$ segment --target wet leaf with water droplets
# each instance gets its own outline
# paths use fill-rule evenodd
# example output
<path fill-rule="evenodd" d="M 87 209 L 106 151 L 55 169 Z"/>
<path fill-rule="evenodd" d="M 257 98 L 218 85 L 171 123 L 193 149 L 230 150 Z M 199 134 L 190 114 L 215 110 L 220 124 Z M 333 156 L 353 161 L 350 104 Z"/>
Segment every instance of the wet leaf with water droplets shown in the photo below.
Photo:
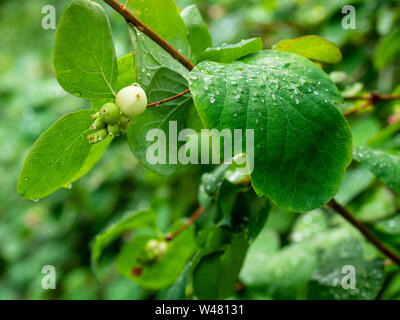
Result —
<path fill-rule="evenodd" d="M 308 211 L 322 206 L 336 194 L 343 178 L 345 169 L 351 161 L 352 138 L 349 126 L 334 104 L 342 104 L 342 99 L 335 85 L 323 71 L 305 58 L 292 54 L 271 50 L 266 50 L 229 64 L 222 64 L 206 61 L 201 63 L 191 72 L 190 87 L 200 117 L 207 128 L 225 129 L 254 129 L 254 170 L 251 176 L 253 185 L 258 195 L 267 195 L 278 205 L 299 211 Z M 210 99 L 211 93 L 215 99 L 211 104 Z M 203 91 L 206 83 L 209 91 Z"/>
<path fill-rule="evenodd" d="M 374 175 L 380 179 L 399 194 L 400 194 L 400 156 L 388 153 L 384 151 L 374 150 L 368 147 L 361 146 L 354 149 L 354 159 L 368 167 L 374 174 Z"/>
<path fill-rule="evenodd" d="M 92 120 L 90 116 L 92 112 L 91 110 L 83 110 L 68 114 L 56 122 L 46 131 L 40 136 L 28 154 L 23 166 L 17 188 L 18 193 L 24 198 L 33 200 L 43 198 L 63 187 L 72 183 L 81 177 L 89 171 L 101 157 L 110 143 L 111 139 L 104 140 L 96 145 L 92 145 L 88 143 L 87 137 Z M 57 133 L 63 132 L 62 137 Z"/>
<path fill-rule="evenodd" d="M 92 1 L 84 0 L 74 0 L 62 14 L 56 34 L 54 56 L 54 66 L 57 79 L 63 89 L 76 96 L 89 99 L 112 98 L 117 86 L 117 62 L 110 24 L 107 16 L 103 8 L 98 4 Z"/>
<path fill-rule="evenodd" d="M 328 300 L 332 299 L 337 300 L 371 300 L 376 297 L 381 288 L 384 274 L 383 263 L 381 259 L 366 260 L 363 256 L 362 246 L 360 242 L 354 239 L 350 239 L 339 243 L 330 250 L 325 252 L 321 259 L 319 267 L 313 273 L 308 288 L 308 299 L 315 300 Z"/>

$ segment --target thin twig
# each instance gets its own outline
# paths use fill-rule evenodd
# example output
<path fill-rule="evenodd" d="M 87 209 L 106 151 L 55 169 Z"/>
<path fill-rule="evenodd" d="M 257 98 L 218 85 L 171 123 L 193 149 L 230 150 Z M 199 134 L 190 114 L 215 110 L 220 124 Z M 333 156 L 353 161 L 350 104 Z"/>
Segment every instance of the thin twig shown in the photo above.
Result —
<path fill-rule="evenodd" d="M 365 102 L 348 110 L 343 113 L 344 116 L 348 116 L 357 112 L 371 105 L 375 105 L 380 102 L 383 101 L 387 101 L 391 100 L 400 99 L 400 94 L 383 94 L 373 91 L 368 94 L 369 95 L 363 96 L 345 97 L 344 100 L 346 101 L 350 101 L 365 100 Z"/>
<path fill-rule="evenodd" d="M 370 242 L 380 251 L 394 262 L 400 267 L 400 256 L 394 252 L 376 237 L 374 233 L 369 229 L 361 222 L 356 219 L 348 210 L 338 203 L 332 198 L 327 205 L 342 216 L 346 220 L 349 222 L 363 234 L 366 239 Z"/>
<path fill-rule="evenodd" d="M 167 98 L 151 103 L 147 105 L 147 108 L 154 107 L 152 106 L 159 107 L 159 105 L 170 101 L 178 98 L 184 95 L 189 92 L 190 92 L 190 89 L 186 89 L 186 90 L 174 96 Z"/>
<path fill-rule="evenodd" d="M 179 228 L 174 232 L 168 235 L 166 238 L 167 241 L 171 241 L 174 238 L 180 233 L 186 229 L 198 219 L 200 215 L 204 212 L 204 207 L 201 206 L 197 208 L 197 209 L 191 217 Z"/>
<path fill-rule="evenodd" d="M 135 27 L 141 32 L 145 34 L 155 42 L 167 52 L 190 71 L 194 68 L 194 64 L 180 52 L 165 40 L 128 10 L 124 5 L 119 2 L 115 0 L 102 0 L 110 6 L 122 16 L 123 16 L 128 23 Z M 154 10 L 159 10 L 159 8 L 154 8 Z"/>

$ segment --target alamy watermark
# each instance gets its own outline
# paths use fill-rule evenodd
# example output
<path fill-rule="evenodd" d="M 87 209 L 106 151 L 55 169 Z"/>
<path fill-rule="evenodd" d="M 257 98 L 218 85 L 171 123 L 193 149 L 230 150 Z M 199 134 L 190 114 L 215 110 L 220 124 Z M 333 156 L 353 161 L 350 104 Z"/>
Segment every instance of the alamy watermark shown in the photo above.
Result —
<path fill-rule="evenodd" d="M 52 290 L 56 289 L 56 270 L 54 266 L 50 265 L 44 265 L 41 272 L 44 275 L 42 279 L 42 287 L 44 290 L 48 290 L 52 289 Z"/>
<path fill-rule="evenodd" d="M 41 12 L 45 15 L 42 19 L 42 28 L 45 30 L 55 30 L 56 28 L 56 10 L 54 6 L 52 5 L 44 5 Z"/>
<path fill-rule="evenodd" d="M 168 135 L 161 129 L 152 129 L 147 132 L 146 137 L 146 141 L 153 142 L 147 149 L 146 154 L 146 160 L 150 165 L 163 164 L 175 164 L 179 163 L 184 165 L 191 164 L 211 164 L 232 163 L 232 160 L 235 155 L 245 153 L 247 156 L 234 161 L 238 165 L 244 165 L 239 170 L 244 176 L 252 173 L 254 166 L 254 129 L 234 129 L 233 131 L 229 129 L 224 129 L 220 131 L 217 129 L 202 129 L 199 134 L 194 130 L 189 128 L 183 129 L 178 132 L 177 125 L 177 121 L 170 121 L 168 128 Z M 245 151 L 242 149 L 245 144 Z M 181 146 L 178 148 L 179 141 Z"/>
<path fill-rule="evenodd" d="M 354 6 L 350 5 L 344 5 L 341 10 L 342 14 L 346 14 L 342 19 L 341 24 L 343 29 L 356 29 L 356 11 Z"/>
<path fill-rule="evenodd" d="M 342 288 L 348 290 L 348 289 L 352 289 L 352 290 L 356 289 L 356 270 L 354 266 L 352 265 L 346 265 L 342 267 L 341 273 L 344 274 L 345 274 L 342 279 L 341 282 L 341 284 Z"/>

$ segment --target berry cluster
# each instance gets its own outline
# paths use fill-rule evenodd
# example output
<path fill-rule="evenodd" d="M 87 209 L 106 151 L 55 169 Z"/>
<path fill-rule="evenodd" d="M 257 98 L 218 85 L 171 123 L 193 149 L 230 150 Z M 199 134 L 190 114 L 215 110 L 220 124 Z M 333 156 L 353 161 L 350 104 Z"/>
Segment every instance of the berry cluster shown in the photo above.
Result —
<path fill-rule="evenodd" d="M 132 268 L 132 276 L 139 277 L 142 273 L 144 266 L 149 266 L 154 263 L 161 260 L 165 255 L 168 249 L 168 245 L 167 241 L 163 240 L 152 239 L 147 242 L 145 247 L 142 251 L 140 255 L 136 260 L 136 264 L 134 268 Z"/>
<path fill-rule="evenodd" d="M 108 136 L 113 137 L 122 134 L 126 134 L 129 125 L 131 121 L 130 117 L 139 115 L 146 109 L 147 103 L 147 98 L 143 89 L 138 84 L 134 84 L 131 86 L 125 87 L 119 91 L 116 97 L 116 103 L 107 103 L 102 106 L 99 112 L 98 112 L 92 116 L 94 122 L 90 128 L 96 132 L 88 135 L 88 140 L 90 144 L 95 144 L 102 140 L 106 139 Z"/>

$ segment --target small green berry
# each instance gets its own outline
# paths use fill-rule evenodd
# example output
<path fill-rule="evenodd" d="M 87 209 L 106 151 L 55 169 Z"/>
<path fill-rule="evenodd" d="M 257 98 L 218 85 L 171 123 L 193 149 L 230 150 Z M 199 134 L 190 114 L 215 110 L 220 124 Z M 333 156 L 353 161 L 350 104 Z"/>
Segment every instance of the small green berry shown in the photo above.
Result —
<path fill-rule="evenodd" d="M 150 240 L 146 243 L 146 248 L 145 250 L 148 261 L 160 260 L 165 254 L 168 248 L 168 245 L 166 241 L 161 241 L 154 239 Z"/>
<path fill-rule="evenodd" d="M 98 135 L 99 134 L 96 133 L 88 135 L 88 139 L 89 143 L 94 144 L 98 143 L 99 139 Z"/>
<path fill-rule="evenodd" d="M 119 120 L 121 128 L 126 129 L 127 129 L 127 128 L 131 122 L 131 118 L 127 116 L 123 115 L 121 115 L 120 120 Z"/>
<path fill-rule="evenodd" d="M 102 129 L 106 127 L 106 123 L 100 119 L 96 119 L 92 126 L 90 127 L 95 130 Z"/>
<path fill-rule="evenodd" d="M 120 117 L 120 110 L 116 104 L 112 103 L 106 103 L 101 107 L 100 112 L 100 116 L 103 121 L 108 124 L 113 124 L 117 123 Z"/>
<path fill-rule="evenodd" d="M 98 112 L 93 115 L 91 115 L 91 117 L 94 121 L 95 120 L 100 118 L 100 113 Z"/>
<path fill-rule="evenodd" d="M 113 137 L 115 136 L 119 136 L 119 135 L 121 131 L 120 126 L 117 124 L 109 124 L 107 127 L 108 132 L 109 136 Z"/>
<path fill-rule="evenodd" d="M 136 116 L 142 113 L 146 109 L 147 103 L 147 97 L 145 91 L 138 85 L 136 84 L 131 86 L 126 87 L 119 91 L 116 97 L 116 103 L 121 110 L 124 115 L 129 116 Z"/>
<path fill-rule="evenodd" d="M 97 133 L 99 140 L 103 140 L 107 138 L 108 137 L 108 133 L 107 129 L 101 129 L 97 131 Z"/>

